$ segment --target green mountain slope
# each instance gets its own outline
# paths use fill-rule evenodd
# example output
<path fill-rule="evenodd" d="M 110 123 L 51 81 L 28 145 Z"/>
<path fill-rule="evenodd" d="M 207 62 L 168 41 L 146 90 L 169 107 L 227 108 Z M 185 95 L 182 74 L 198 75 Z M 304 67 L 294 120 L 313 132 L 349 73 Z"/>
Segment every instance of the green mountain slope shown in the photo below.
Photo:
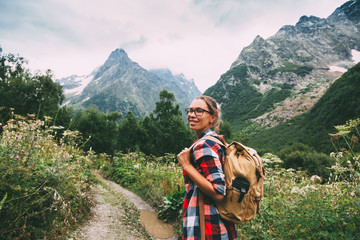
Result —
<path fill-rule="evenodd" d="M 336 131 L 333 126 L 345 124 L 347 120 L 360 117 L 360 62 L 345 73 L 342 77 L 335 81 L 309 112 L 303 114 L 289 121 L 251 136 L 248 144 L 259 149 L 266 149 L 274 151 L 278 151 L 286 145 L 290 145 L 294 143 L 303 143 L 312 146 L 318 151 L 327 153 L 334 150 L 330 142 L 330 138 L 328 134 Z"/>
<path fill-rule="evenodd" d="M 241 130 L 248 125 L 254 122 L 267 127 L 274 126 L 293 118 L 311 109 L 334 81 L 358 62 L 356 56 L 360 50 L 360 0 L 355 1 L 348 1 L 338 8 L 328 18 L 320 18 L 313 16 L 302 16 L 294 26 L 290 25 L 283 26 L 277 33 L 267 39 L 257 36 L 249 46 L 243 48 L 239 56 L 228 71 L 222 75 L 215 85 L 206 90 L 204 94 L 214 97 L 222 106 L 224 120 L 229 121 L 235 131 Z"/>

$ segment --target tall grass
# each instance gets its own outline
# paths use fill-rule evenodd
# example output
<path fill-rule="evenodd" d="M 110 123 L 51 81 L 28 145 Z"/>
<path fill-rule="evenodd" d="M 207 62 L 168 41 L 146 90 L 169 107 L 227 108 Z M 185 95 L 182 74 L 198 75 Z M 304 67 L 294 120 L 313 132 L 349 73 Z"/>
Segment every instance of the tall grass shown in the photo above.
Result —
<path fill-rule="evenodd" d="M 94 179 L 90 173 L 91 161 L 91 156 L 86 156 L 77 146 L 76 140 L 78 136 L 75 132 L 63 131 L 65 135 L 55 137 L 58 128 L 49 126 L 44 121 L 36 120 L 34 116 L 24 117 L 13 115 L 12 119 L 3 127 L 0 142 L 0 236 L 4 239 L 34 239 L 59 238 L 67 232 L 70 227 L 85 217 L 90 208 L 88 194 L 90 186 Z M 52 120 L 47 117 L 47 121 Z"/>
<path fill-rule="evenodd" d="M 304 171 L 297 171 L 293 169 L 284 169 L 282 160 L 273 154 L 266 154 L 262 157 L 267 171 L 267 179 L 264 186 L 264 200 L 261 204 L 260 213 L 253 219 L 237 226 L 239 239 L 356 239 L 360 234 L 360 174 L 359 170 L 360 156 L 358 145 L 358 127 L 360 120 L 350 121 L 345 125 L 338 127 L 337 144 L 339 151 L 331 154 L 335 164 L 329 168 L 331 174 L 327 180 L 315 175 L 311 176 Z M 175 164 L 174 155 L 161 158 L 148 157 L 140 153 L 118 154 L 112 161 L 105 161 L 100 164 L 102 169 L 109 177 L 130 189 L 135 191 L 159 210 L 159 216 L 164 217 L 169 221 L 174 222 L 177 227 L 177 233 L 181 235 L 181 202 L 184 197 L 183 192 L 184 187 L 181 168 Z M 342 144 L 342 136 L 347 143 Z M 343 128 L 347 129 L 345 135 Z M 348 135 L 354 133 L 353 137 Z"/>

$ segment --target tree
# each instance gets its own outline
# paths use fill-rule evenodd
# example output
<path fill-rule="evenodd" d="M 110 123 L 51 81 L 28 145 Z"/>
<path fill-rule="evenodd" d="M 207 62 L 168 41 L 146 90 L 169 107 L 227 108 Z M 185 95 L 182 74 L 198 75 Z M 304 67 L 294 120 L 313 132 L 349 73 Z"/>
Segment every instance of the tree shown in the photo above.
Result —
<path fill-rule="evenodd" d="M 227 121 L 221 121 L 220 126 L 219 134 L 224 136 L 226 140 L 227 140 L 231 139 L 232 135 L 232 129 L 230 123 Z"/>
<path fill-rule="evenodd" d="M 54 117 L 58 110 L 59 106 L 64 99 L 63 91 L 61 86 L 53 81 L 53 76 L 51 71 L 49 70 L 44 74 L 39 73 L 33 74 L 23 66 L 28 62 L 22 58 L 13 54 L 2 54 L 2 50 L 0 47 L 0 107 L 4 107 L 2 114 L 10 108 L 14 108 L 16 113 L 21 115 L 25 115 L 29 113 L 33 114 L 37 114 L 37 117 L 42 117 L 46 115 L 52 117 Z"/>
<path fill-rule="evenodd" d="M 92 106 L 85 110 L 79 110 L 75 115 L 73 127 L 71 128 L 80 131 L 85 139 L 89 139 L 84 147 L 87 150 L 91 148 L 98 153 L 102 153 L 113 154 L 117 146 L 116 142 L 117 136 L 117 125 L 116 121 L 122 116 L 118 113 L 112 113 L 106 114 L 102 113 L 93 106 Z"/>
<path fill-rule="evenodd" d="M 186 125 L 182 118 L 180 109 L 178 104 L 176 104 L 176 100 L 174 94 L 165 90 L 162 90 L 159 95 L 160 97 L 160 101 L 156 103 L 156 107 L 154 111 L 150 114 L 149 119 L 146 119 L 146 122 L 143 122 L 143 128 L 145 123 L 152 127 L 146 129 L 147 133 L 148 141 L 152 142 L 154 147 L 152 154 L 157 155 L 161 155 L 167 153 L 177 153 L 181 151 L 185 146 L 189 146 L 194 138 L 194 135 Z"/>
<path fill-rule="evenodd" d="M 135 151 L 139 149 L 139 144 L 141 141 L 140 125 L 134 115 L 131 111 L 130 112 L 129 110 L 124 119 L 121 123 L 119 127 L 119 131 L 118 142 L 119 149 L 125 152 L 131 151 Z"/>

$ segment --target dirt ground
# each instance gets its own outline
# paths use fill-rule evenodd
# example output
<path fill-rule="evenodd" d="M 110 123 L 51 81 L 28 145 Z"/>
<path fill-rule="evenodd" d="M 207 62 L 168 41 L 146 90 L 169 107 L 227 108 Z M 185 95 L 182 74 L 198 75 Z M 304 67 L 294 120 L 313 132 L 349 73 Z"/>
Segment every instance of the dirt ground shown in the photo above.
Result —
<path fill-rule="evenodd" d="M 99 184 L 93 187 L 93 191 L 95 204 L 92 209 L 90 219 L 77 230 L 71 236 L 68 240 L 104 240 L 127 239 L 131 240 L 146 239 L 156 239 L 176 240 L 177 236 L 174 235 L 174 231 L 172 226 L 158 219 L 154 210 L 148 204 L 135 194 L 123 188 L 119 185 L 102 177 L 101 175 L 96 173 L 101 182 L 106 185 Z M 128 219 L 133 213 L 119 202 L 121 198 L 130 201 L 133 206 L 140 212 L 140 219 L 136 219 L 134 220 L 141 223 L 137 225 L 129 223 Z"/>

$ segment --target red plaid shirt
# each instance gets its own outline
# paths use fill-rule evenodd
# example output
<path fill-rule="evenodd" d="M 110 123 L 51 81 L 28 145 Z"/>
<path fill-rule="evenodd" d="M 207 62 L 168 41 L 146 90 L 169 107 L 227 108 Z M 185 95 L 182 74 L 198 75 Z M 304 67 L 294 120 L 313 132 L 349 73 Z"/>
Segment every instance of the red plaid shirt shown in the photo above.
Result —
<path fill-rule="evenodd" d="M 214 190 L 220 194 L 226 195 L 225 176 L 222 167 L 224 159 L 224 151 L 219 145 L 210 140 L 199 140 L 206 135 L 210 135 L 218 138 L 213 129 L 208 129 L 199 137 L 198 141 L 191 151 L 191 163 L 206 179 L 212 183 Z M 183 171 L 186 189 L 186 195 L 183 204 L 183 234 L 182 239 L 193 240 L 200 239 L 199 209 L 197 197 L 198 197 L 198 188 L 187 174 L 185 171 Z M 234 224 L 225 221 L 221 219 L 216 206 L 214 200 L 204 195 L 205 232 L 206 240 L 215 240 L 236 239 L 236 232 Z"/>

